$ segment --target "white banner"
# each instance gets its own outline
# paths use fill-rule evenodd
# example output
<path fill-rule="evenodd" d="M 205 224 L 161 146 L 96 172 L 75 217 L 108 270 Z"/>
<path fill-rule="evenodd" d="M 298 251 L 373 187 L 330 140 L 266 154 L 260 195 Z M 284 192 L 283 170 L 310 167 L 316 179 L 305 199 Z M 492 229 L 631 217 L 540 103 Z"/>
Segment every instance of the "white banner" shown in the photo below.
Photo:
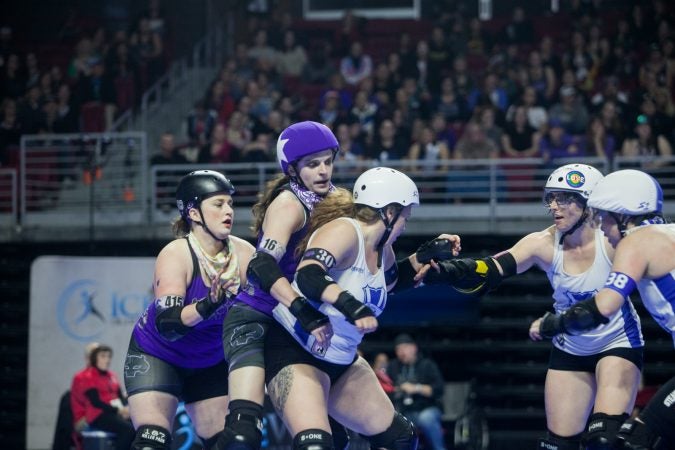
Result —
<path fill-rule="evenodd" d="M 122 381 L 125 355 L 134 323 L 153 298 L 151 289 L 155 258 L 80 257 L 42 256 L 34 261 L 31 268 L 29 339 L 28 392 L 26 441 L 28 450 L 39 450 L 51 448 L 60 398 L 70 387 L 72 376 L 84 366 L 84 347 L 89 342 L 94 341 L 111 346 L 114 352 L 111 368 Z"/>

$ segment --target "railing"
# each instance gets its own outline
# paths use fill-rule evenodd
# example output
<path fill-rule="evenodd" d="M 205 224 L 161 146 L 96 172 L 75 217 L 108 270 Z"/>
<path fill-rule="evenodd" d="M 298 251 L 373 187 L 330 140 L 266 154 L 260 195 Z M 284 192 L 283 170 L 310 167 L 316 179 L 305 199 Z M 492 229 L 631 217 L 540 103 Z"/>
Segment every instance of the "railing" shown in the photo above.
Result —
<path fill-rule="evenodd" d="M 267 183 L 279 173 L 277 163 L 241 163 L 210 165 L 159 165 L 148 168 L 145 134 L 129 132 L 85 135 L 46 135 L 26 136 L 22 137 L 18 225 L 51 229 L 60 226 L 103 228 L 109 225 L 163 226 L 176 215 L 175 202 L 175 189 L 180 178 L 192 170 L 207 168 L 224 172 L 235 185 L 236 226 L 241 230 L 250 223 L 252 206 Z M 385 165 L 402 170 L 414 179 L 420 192 L 421 206 L 416 209 L 408 229 L 418 233 L 433 233 L 438 229 L 447 229 L 449 224 L 465 233 L 503 233 L 522 232 L 524 224 L 549 224 L 550 220 L 541 202 L 543 185 L 553 168 L 571 161 L 559 160 L 547 163 L 537 158 L 525 159 L 485 159 L 438 162 L 414 161 L 389 161 Z M 593 165 L 604 173 L 627 167 L 638 167 L 653 175 L 662 185 L 665 199 L 664 212 L 666 216 L 675 216 L 675 157 L 659 161 L 655 166 L 653 160 L 618 158 L 611 164 L 606 159 L 588 158 L 583 162 Z M 336 185 L 351 189 L 353 182 L 364 170 L 376 166 L 377 162 L 337 162 L 332 179 Z M 9 193 L 12 183 L 0 184 L 0 208 L 3 198 L 17 199 L 15 191 Z"/>

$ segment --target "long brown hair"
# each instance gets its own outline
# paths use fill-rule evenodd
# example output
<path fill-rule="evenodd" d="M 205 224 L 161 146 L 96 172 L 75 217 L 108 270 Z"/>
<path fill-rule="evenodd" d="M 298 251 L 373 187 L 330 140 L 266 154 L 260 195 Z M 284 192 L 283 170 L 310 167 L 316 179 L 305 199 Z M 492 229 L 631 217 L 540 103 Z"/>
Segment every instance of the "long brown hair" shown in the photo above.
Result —
<path fill-rule="evenodd" d="M 189 221 L 182 217 L 178 217 L 173 221 L 172 226 L 172 232 L 175 238 L 181 238 L 186 236 L 190 233 L 191 229 L 191 225 Z"/>
<path fill-rule="evenodd" d="M 261 231 L 266 211 L 270 204 L 277 196 L 279 188 L 290 181 L 290 177 L 283 174 L 278 175 L 278 176 L 266 183 L 265 190 L 258 195 L 258 201 L 252 208 L 253 217 L 254 219 L 251 229 L 256 237 L 260 231 Z"/>
<path fill-rule="evenodd" d="M 300 258 L 306 249 L 309 239 L 315 231 L 324 225 L 338 218 L 343 217 L 354 218 L 358 220 L 369 224 L 379 219 L 377 210 L 368 206 L 354 203 L 352 193 L 348 190 L 339 187 L 334 191 L 329 193 L 326 198 L 315 206 L 310 219 L 309 228 L 307 233 L 297 246 L 295 250 L 295 257 Z"/>

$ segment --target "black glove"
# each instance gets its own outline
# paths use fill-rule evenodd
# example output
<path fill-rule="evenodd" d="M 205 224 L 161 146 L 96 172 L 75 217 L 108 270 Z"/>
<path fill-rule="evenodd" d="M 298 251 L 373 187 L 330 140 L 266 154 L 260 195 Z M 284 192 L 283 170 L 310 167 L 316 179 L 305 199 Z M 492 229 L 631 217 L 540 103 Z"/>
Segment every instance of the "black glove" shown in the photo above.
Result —
<path fill-rule="evenodd" d="M 431 260 L 440 261 L 449 259 L 453 257 L 453 245 L 451 241 L 447 239 L 436 238 L 428 241 L 419 246 L 415 253 L 417 261 L 422 264 L 426 264 Z"/>
<path fill-rule="evenodd" d="M 328 323 L 329 323 L 329 318 L 317 309 L 312 306 L 306 298 L 302 297 L 298 297 L 292 301 L 289 308 L 290 312 L 295 316 L 303 329 L 310 333 L 314 330 Z"/>
<path fill-rule="evenodd" d="M 199 315 L 205 320 L 209 318 L 212 314 L 228 300 L 232 294 L 229 291 L 225 290 L 216 301 L 213 301 L 210 294 L 196 302 L 196 309 Z"/>
<path fill-rule="evenodd" d="M 342 291 L 339 295 L 337 301 L 332 305 L 346 317 L 347 321 L 353 324 L 359 319 L 367 317 L 374 317 L 373 311 L 366 305 L 360 302 L 347 291 Z"/>
<path fill-rule="evenodd" d="M 463 292 L 468 293 L 478 293 L 486 289 L 492 289 L 500 284 L 502 277 L 494 261 L 491 257 L 487 257 L 476 260 L 470 258 L 454 259 L 437 262 L 441 272 L 437 272 L 433 269 L 429 270 L 424 279 L 425 284 L 449 284 Z"/>
<path fill-rule="evenodd" d="M 547 339 L 551 339 L 558 334 L 565 332 L 562 315 L 555 314 L 547 312 L 543 317 L 539 327 L 539 333 L 542 338 Z"/>

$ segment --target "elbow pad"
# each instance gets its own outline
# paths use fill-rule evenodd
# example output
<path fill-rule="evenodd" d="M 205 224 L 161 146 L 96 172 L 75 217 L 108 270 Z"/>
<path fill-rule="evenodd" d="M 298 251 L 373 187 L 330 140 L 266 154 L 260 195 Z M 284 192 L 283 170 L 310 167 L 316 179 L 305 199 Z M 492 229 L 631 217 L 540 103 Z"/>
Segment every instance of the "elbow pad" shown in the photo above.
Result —
<path fill-rule="evenodd" d="M 183 307 L 175 306 L 157 312 L 155 323 L 156 328 L 162 338 L 172 342 L 177 340 L 186 335 L 191 328 L 183 324 L 181 318 L 181 314 Z"/>
<path fill-rule="evenodd" d="M 322 294 L 327 287 L 332 284 L 336 284 L 334 280 L 329 276 L 324 268 L 317 264 L 309 264 L 297 270 L 295 278 L 298 287 L 301 291 L 308 299 L 320 301 Z"/>
<path fill-rule="evenodd" d="M 564 332 L 573 335 L 578 335 L 593 329 L 602 324 L 608 323 L 609 319 L 602 315 L 598 309 L 594 297 L 577 303 L 561 314 L 555 314 L 547 313 L 544 317 L 540 325 L 540 335 L 544 338 L 550 339 L 556 335 Z"/>
<path fill-rule="evenodd" d="M 284 276 L 277 262 L 271 254 L 260 251 L 256 251 L 249 262 L 246 273 L 248 281 L 255 286 L 263 290 L 264 292 L 269 293 L 275 282 Z"/>

